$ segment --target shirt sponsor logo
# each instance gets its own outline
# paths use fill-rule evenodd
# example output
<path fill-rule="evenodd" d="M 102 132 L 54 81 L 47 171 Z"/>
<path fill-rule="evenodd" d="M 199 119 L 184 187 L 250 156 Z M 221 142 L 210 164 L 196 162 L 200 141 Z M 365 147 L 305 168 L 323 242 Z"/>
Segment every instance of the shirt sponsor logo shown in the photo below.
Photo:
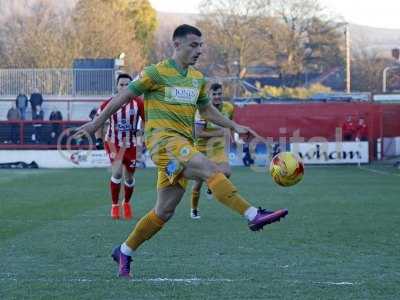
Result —
<path fill-rule="evenodd" d="M 166 94 L 166 99 L 168 102 L 177 103 L 192 104 L 196 104 L 199 94 L 199 90 L 194 88 L 174 87 L 166 87 L 165 96 Z"/>
<path fill-rule="evenodd" d="M 121 121 L 117 123 L 118 131 L 124 132 L 129 131 L 133 128 L 132 127 L 131 124 L 128 123 L 126 119 L 121 119 Z"/>

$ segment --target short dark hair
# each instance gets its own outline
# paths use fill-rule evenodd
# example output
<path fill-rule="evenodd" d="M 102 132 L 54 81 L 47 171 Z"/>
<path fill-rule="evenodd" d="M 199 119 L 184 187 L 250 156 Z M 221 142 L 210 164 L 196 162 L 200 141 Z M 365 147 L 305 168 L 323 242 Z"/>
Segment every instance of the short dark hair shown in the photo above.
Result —
<path fill-rule="evenodd" d="M 116 83 L 118 85 L 120 79 L 123 78 L 128 78 L 131 82 L 132 80 L 132 78 L 129 74 L 125 73 L 120 73 L 117 78 Z"/>
<path fill-rule="evenodd" d="M 174 30 L 174 31 L 172 39 L 174 40 L 177 38 L 184 37 L 190 34 L 193 34 L 198 36 L 201 37 L 202 35 L 201 31 L 197 28 L 193 26 L 187 24 L 183 24 L 179 26 Z"/>
<path fill-rule="evenodd" d="M 210 89 L 211 91 L 215 91 L 219 89 L 222 89 L 222 84 L 218 83 L 213 83 L 212 85 L 211 83 Z"/>

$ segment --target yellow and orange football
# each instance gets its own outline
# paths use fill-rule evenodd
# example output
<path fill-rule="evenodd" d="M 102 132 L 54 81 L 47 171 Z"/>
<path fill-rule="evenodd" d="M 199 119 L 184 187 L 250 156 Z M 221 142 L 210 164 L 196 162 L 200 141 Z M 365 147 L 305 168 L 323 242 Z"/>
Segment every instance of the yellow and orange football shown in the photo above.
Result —
<path fill-rule="evenodd" d="M 291 152 L 281 152 L 273 157 L 270 164 L 269 170 L 271 175 L 273 179 L 278 185 L 286 187 L 295 185 L 301 181 L 303 177 L 304 173 L 304 166 L 301 160 L 298 156 Z"/>

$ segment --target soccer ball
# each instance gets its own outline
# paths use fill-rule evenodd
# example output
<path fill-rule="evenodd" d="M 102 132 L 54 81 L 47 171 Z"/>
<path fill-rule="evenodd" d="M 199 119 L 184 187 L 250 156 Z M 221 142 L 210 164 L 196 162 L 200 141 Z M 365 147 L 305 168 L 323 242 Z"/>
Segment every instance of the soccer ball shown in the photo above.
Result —
<path fill-rule="evenodd" d="M 273 179 L 278 185 L 286 187 L 294 185 L 301 181 L 304 173 L 304 167 L 302 162 L 298 156 L 293 153 L 289 152 L 281 152 L 273 157 L 270 164 L 269 170 L 271 175 Z"/>

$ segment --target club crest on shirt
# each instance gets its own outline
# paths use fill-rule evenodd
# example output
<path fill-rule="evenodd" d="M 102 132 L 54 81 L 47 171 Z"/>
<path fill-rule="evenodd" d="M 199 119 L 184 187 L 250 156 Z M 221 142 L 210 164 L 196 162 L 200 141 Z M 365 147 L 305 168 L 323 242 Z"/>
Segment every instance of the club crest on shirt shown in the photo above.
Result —
<path fill-rule="evenodd" d="M 171 177 L 177 174 L 180 168 L 179 167 L 179 162 L 176 160 L 170 160 L 167 165 L 165 170 L 167 174 L 167 176 L 169 176 Z"/>
<path fill-rule="evenodd" d="M 193 79 L 192 82 L 193 87 L 198 88 L 199 87 L 199 83 L 197 79 Z"/>
<path fill-rule="evenodd" d="M 184 157 L 188 156 L 190 153 L 190 149 L 187 147 L 183 147 L 182 149 L 181 147 L 180 154 L 183 158 Z"/>

